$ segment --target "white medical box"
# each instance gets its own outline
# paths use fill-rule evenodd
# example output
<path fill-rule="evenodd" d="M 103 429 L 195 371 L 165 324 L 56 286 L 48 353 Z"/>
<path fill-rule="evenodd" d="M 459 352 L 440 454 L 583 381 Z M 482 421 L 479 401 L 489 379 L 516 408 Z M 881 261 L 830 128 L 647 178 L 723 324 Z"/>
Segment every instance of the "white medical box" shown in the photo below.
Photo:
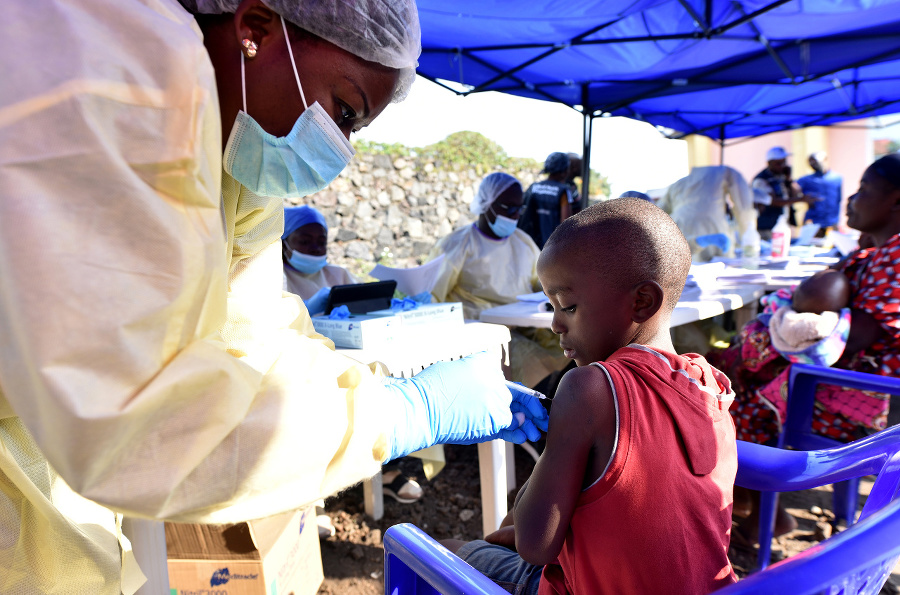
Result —
<path fill-rule="evenodd" d="M 311 319 L 317 332 L 331 339 L 337 348 L 354 348 L 358 349 L 379 347 L 393 341 L 401 332 L 402 322 L 397 316 L 352 315 L 350 318 L 338 320 L 315 316 Z"/>
<path fill-rule="evenodd" d="M 388 309 L 375 311 L 366 314 L 370 316 L 393 316 L 399 318 L 404 329 L 426 326 L 430 327 L 447 325 L 460 326 L 464 325 L 463 307 L 460 302 L 450 302 L 446 303 L 423 304 L 412 310 L 396 312 Z"/>

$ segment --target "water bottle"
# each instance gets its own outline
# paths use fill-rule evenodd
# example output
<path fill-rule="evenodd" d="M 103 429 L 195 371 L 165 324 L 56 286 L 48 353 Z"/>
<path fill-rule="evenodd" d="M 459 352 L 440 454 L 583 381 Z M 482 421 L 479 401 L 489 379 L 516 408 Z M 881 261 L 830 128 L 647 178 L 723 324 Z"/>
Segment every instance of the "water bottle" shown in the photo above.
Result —
<path fill-rule="evenodd" d="M 746 229 L 741 238 L 741 247 L 742 255 L 741 264 L 744 269 L 757 269 L 759 265 L 760 246 L 761 240 L 760 235 L 755 225 L 751 225 Z"/>

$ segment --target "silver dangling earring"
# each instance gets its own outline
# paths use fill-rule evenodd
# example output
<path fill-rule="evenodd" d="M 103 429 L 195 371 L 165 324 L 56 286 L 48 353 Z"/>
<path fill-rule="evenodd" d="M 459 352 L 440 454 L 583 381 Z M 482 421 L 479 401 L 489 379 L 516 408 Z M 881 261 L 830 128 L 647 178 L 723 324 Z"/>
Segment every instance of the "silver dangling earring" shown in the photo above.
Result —
<path fill-rule="evenodd" d="M 249 60 L 255 57 L 257 53 L 258 45 L 249 38 L 244 38 L 242 41 L 242 45 L 245 49 L 246 56 Z"/>

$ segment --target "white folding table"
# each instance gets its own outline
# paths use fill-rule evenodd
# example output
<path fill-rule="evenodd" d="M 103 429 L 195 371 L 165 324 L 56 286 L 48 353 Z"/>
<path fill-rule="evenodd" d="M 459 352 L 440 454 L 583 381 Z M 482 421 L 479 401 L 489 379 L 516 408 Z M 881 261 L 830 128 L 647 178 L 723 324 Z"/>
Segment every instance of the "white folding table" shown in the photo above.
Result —
<path fill-rule="evenodd" d="M 672 313 L 671 326 L 673 327 L 713 317 L 727 311 L 738 310 L 746 306 L 750 307 L 747 313 L 751 318 L 756 313 L 753 309 L 758 299 L 765 293 L 765 288 L 761 285 L 744 284 L 730 287 L 723 287 L 710 291 L 705 291 L 688 299 L 680 300 Z M 541 311 L 538 304 L 531 302 L 516 302 L 481 311 L 480 321 L 510 326 L 550 328 L 553 312 Z"/>

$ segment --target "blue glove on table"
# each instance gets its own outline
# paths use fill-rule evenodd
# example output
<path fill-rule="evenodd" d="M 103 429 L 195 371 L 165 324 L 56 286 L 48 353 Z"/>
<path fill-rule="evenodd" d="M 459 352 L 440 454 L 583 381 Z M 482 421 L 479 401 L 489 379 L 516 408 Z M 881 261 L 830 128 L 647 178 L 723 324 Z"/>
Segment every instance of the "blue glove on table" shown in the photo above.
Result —
<path fill-rule="evenodd" d="M 719 248 L 723 254 L 727 253 L 730 248 L 731 244 L 730 238 L 726 234 L 720 233 L 710 234 L 695 237 L 694 239 L 698 246 L 702 248 L 709 246 L 715 246 Z"/>
<path fill-rule="evenodd" d="M 324 312 L 331 289 L 328 287 L 323 287 L 311 297 L 304 302 L 310 315 L 318 314 Z"/>
<path fill-rule="evenodd" d="M 394 398 L 391 418 L 395 424 L 390 437 L 391 448 L 388 461 L 436 444 L 470 444 L 488 441 L 499 438 L 516 443 L 540 439 L 539 429 L 546 431 L 549 417 L 537 398 L 507 387 L 501 372 L 496 353 L 482 352 L 459 360 L 435 363 L 410 379 L 386 378 L 385 385 Z"/>

